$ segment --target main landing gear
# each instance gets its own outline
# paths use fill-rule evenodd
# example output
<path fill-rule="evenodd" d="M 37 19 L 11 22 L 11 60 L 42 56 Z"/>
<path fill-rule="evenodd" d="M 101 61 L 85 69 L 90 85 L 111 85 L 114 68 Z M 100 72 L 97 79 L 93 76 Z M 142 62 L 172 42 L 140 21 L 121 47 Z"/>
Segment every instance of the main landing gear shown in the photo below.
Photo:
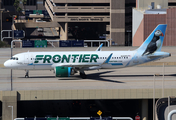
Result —
<path fill-rule="evenodd" d="M 26 70 L 25 78 L 29 78 L 29 70 Z"/>
<path fill-rule="evenodd" d="M 80 71 L 80 75 L 82 79 L 86 79 L 87 76 L 84 71 Z"/>

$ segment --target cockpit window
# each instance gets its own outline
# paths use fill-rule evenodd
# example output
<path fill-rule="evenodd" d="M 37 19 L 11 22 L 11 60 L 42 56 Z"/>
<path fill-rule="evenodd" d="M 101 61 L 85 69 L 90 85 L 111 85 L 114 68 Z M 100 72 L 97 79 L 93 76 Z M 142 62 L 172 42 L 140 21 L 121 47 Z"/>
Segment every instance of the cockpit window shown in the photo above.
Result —
<path fill-rule="evenodd" d="M 10 58 L 10 60 L 18 60 L 18 58 L 17 57 L 14 57 Z"/>

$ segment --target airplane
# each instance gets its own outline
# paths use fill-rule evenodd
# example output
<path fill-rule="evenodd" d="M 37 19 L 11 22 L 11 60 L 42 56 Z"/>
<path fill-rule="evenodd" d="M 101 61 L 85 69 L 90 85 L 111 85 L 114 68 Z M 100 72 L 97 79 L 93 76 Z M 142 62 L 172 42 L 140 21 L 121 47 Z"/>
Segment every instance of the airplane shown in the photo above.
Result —
<path fill-rule="evenodd" d="M 102 44 L 98 47 L 96 51 L 70 51 L 64 52 L 66 51 L 60 52 L 57 51 L 53 52 L 29 52 L 20 53 L 15 55 L 4 63 L 4 67 L 12 69 L 25 70 L 26 72 L 25 77 L 29 78 L 29 70 L 54 70 L 55 76 L 56 77 L 68 77 L 78 72 L 80 73 L 81 78 L 85 79 L 87 75 L 86 76 L 85 71 L 91 70 L 108 69 L 113 69 L 129 67 L 141 64 L 148 62 L 154 61 L 171 56 L 171 54 L 166 52 L 162 52 L 161 50 L 167 25 L 165 24 L 159 24 L 153 31 L 139 48 L 135 50 L 131 51 L 101 51 L 103 44 Z"/>

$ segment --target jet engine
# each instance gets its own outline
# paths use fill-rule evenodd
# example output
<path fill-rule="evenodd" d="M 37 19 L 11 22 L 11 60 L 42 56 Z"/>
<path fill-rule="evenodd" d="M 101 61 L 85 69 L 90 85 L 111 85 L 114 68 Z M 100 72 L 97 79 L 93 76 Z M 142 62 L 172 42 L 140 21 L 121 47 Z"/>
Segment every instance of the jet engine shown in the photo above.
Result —
<path fill-rule="evenodd" d="M 69 77 L 70 75 L 74 75 L 75 72 L 73 68 L 72 67 L 68 67 L 58 66 L 59 67 L 55 67 L 54 71 L 55 69 L 55 77 Z"/>

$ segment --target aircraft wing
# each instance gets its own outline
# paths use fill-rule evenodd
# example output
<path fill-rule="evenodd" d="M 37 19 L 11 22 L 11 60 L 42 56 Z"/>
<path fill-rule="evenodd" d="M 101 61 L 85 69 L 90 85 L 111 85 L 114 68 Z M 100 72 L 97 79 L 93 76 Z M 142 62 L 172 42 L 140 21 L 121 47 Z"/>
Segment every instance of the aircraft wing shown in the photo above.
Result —
<path fill-rule="evenodd" d="M 58 64 L 53 64 L 52 66 L 53 68 L 58 66 L 69 67 L 77 67 L 81 68 L 86 67 L 98 66 L 102 65 L 99 63 L 56 63 Z"/>

